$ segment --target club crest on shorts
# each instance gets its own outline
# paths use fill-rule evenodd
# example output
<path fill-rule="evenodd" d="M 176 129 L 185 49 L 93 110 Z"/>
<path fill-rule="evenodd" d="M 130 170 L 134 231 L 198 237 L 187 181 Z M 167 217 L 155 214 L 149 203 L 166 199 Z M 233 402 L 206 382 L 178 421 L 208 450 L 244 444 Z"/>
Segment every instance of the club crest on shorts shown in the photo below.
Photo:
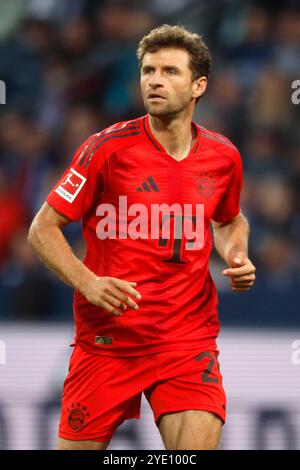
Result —
<path fill-rule="evenodd" d="M 80 431 L 84 425 L 86 421 L 86 418 L 90 416 L 90 414 L 86 406 L 80 403 L 74 403 L 67 409 L 68 413 L 68 423 L 70 427 L 71 427 L 73 431 Z"/>
<path fill-rule="evenodd" d="M 197 183 L 199 192 L 205 199 L 207 199 L 214 193 L 216 180 L 214 178 L 209 172 L 200 172 L 199 174 L 196 178 Z"/>

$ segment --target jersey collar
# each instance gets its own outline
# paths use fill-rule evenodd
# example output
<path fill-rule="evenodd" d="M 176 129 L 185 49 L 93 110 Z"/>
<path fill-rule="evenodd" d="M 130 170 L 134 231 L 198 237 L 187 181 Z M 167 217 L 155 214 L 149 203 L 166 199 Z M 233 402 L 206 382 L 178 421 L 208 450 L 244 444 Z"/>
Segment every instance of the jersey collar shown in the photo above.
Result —
<path fill-rule="evenodd" d="M 149 122 L 149 114 L 147 114 L 141 118 L 141 126 L 144 133 L 147 139 L 152 146 L 158 151 L 162 153 L 164 153 L 168 155 L 175 161 L 177 161 L 177 160 L 172 157 L 168 153 L 165 149 L 156 138 L 155 138 L 150 129 Z M 187 156 L 182 160 L 178 161 L 178 162 L 178 163 L 183 161 L 187 159 L 190 155 L 192 155 L 196 153 L 199 147 L 200 143 L 200 137 L 201 133 L 199 128 L 193 120 L 192 124 L 196 130 L 197 134 L 194 144 L 191 150 Z"/>

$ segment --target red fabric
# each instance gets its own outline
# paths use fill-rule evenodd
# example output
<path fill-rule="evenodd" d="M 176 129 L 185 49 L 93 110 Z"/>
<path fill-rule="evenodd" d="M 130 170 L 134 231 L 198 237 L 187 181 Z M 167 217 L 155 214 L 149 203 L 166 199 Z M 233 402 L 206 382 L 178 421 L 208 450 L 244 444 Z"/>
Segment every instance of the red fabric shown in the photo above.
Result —
<path fill-rule="evenodd" d="M 219 329 L 217 310 L 217 294 L 208 266 L 212 243 L 210 220 L 227 221 L 235 217 L 240 211 L 239 203 L 242 180 L 241 162 L 239 152 L 228 139 L 194 124 L 199 134 L 190 153 L 184 160 L 178 162 L 169 156 L 149 130 L 148 115 L 136 120 L 118 124 L 88 139 L 76 153 L 72 162 L 60 181 L 47 198 L 47 202 L 58 211 L 73 220 L 82 219 L 83 233 L 87 247 L 87 253 L 84 262 L 98 276 L 110 276 L 137 282 L 137 289 L 142 296 L 139 310 L 128 309 L 122 316 L 116 317 L 91 304 L 77 291 L 74 297 L 74 310 L 76 326 L 75 342 L 89 353 L 110 355 L 143 355 L 168 350 L 191 349 L 202 346 L 214 348 Z M 191 204 L 194 217 L 196 204 L 204 204 L 204 246 L 196 249 L 192 242 L 189 247 L 185 238 L 168 240 L 120 238 L 117 230 L 117 238 L 98 239 L 97 233 L 103 232 L 98 223 L 104 218 L 96 213 L 100 204 L 111 204 L 116 207 L 117 227 L 121 226 L 124 232 L 135 217 L 130 215 L 126 224 L 118 215 L 119 196 L 125 195 L 129 206 L 138 203 L 144 204 L 151 215 L 151 205 L 166 203 L 170 205 L 177 203 L 181 209 L 184 204 Z M 95 336 L 112 337 L 111 344 L 95 344 Z M 171 235 L 176 223 L 182 221 L 176 213 L 171 219 Z M 147 220 L 150 228 L 151 216 L 142 219 Z"/>
<path fill-rule="evenodd" d="M 143 391 L 152 409 L 156 425 L 163 413 L 196 409 L 210 412 L 219 416 L 224 424 L 226 417 L 226 398 L 222 383 L 222 376 L 219 369 L 218 360 L 218 351 L 172 351 L 149 355 L 142 357 L 113 357 L 99 356 L 87 353 L 77 345 L 71 357 L 68 375 L 64 383 L 61 416 L 59 430 L 59 436 L 65 439 L 74 440 L 82 440 L 105 441 L 110 440 L 117 427 L 126 419 L 140 418 L 141 397 Z"/>

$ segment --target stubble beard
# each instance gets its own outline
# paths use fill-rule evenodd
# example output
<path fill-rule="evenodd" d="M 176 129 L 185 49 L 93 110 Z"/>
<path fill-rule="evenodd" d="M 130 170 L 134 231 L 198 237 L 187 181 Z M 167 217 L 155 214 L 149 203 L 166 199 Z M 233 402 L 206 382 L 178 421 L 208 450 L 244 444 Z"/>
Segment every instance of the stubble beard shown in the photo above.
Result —
<path fill-rule="evenodd" d="M 145 108 L 148 114 L 151 116 L 164 119 L 173 119 L 185 109 L 187 105 L 187 103 L 183 103 L 176 105 L 178 106 L 167 105 L 166 107 L 162 107 L 162 109 L 154 109 L 159 107 L 152 105 L 149 106 L 146 100 L 145 102 Z"/>

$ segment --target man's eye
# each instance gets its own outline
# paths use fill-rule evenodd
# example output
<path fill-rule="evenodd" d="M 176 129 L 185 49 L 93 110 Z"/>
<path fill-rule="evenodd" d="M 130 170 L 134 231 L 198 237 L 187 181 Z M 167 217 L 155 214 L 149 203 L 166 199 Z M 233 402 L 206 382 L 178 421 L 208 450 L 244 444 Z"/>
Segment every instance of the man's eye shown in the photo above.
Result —
<path fill-rule="evenodd" d="M 168 69 L 168 73 L 171 74 L 176 74 L 176 70 L 174 69 Z"/>

